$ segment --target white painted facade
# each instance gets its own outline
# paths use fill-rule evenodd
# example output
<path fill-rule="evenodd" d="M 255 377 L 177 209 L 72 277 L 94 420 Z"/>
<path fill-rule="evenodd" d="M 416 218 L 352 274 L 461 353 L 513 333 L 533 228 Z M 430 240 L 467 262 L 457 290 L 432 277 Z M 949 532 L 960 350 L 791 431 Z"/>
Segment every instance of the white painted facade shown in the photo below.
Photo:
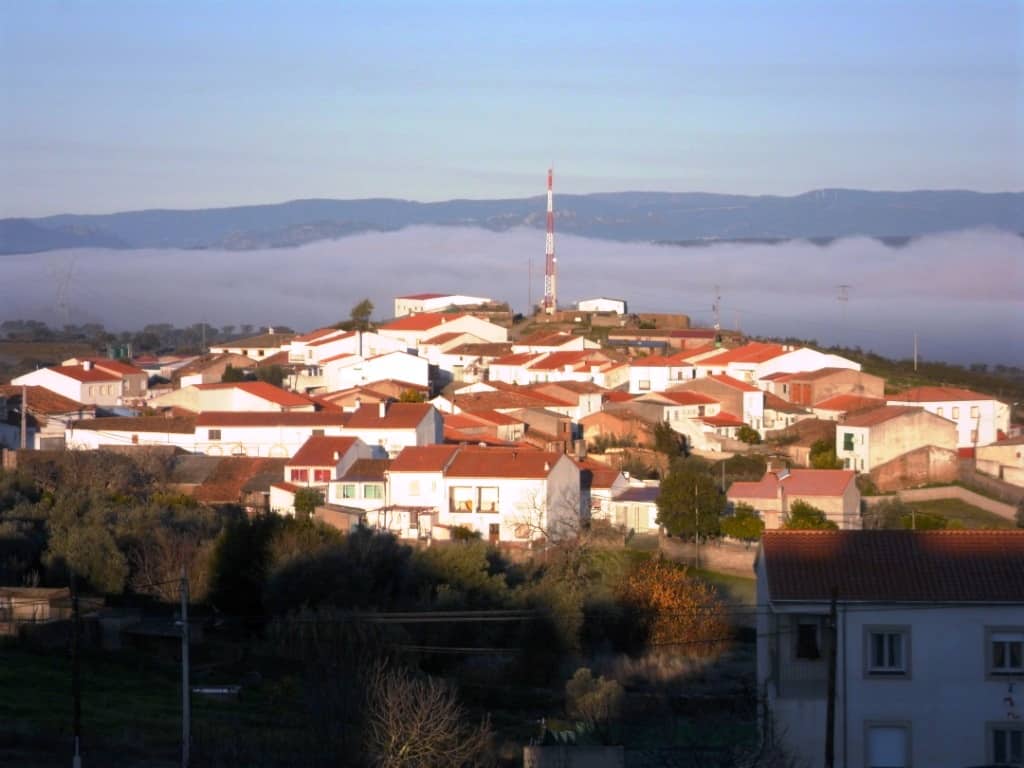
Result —
<path fill-rule="evenodd" d="M 443 295 L 420 294 L 394 298 L 394 317 L 398 317 L 427 312 L 438 312 L 446 310 L 451 307 L 474 307 L 494 303 L 491 298 L 463 295 Z"/>
<path fill-rule="evenodd" d="M 642 394 L 648 392 L 662 392 L 673 386 L 696 378 L 696 369 L 692 364 L 680 361 L 676 364 L 656 364 L 644 365 L 644 358 L 638 358 L 629 364 L 629 393 L 634 394 Z"/>
<path fill-rule="evenodd" d="M 396 380 L 424 387 L 429 386 L 429 364 L 427 360 L 404 351 L 391 351 L 375 357 L 365 358 L 354 355 L 323 363 L 321 368 L 324 387 L 333 392 L 368 385 L 378 381 Z"/>
<path fill-rule="evenodd" d="M 425 327 L 416 323 L 406 324 L 400 320 L 390 326 L 386 325 L 378 329 L 377 333 L 384 337 L 398 341 L 406 349 L 415 351 L 423 341 L 443 333 L 460 332 L 469 333 L 490 343 L 507 342 L 507 329 L 483 319 L 468 315 L 441 315 L 437 322 Z"/>
<path fill-rule="evenodd" d="M 920 401 L 900 400 L 897 395 L 887 399 L 888 405 L 906 405 L 924 408 L 928 412 L 954 422 L 957 429 L 957 448 L 965 448 L 991 444 L 998 440 L 998 431 L 1008 435 L 1010 423 L 1010 410 L 1009 405 L 994 399 Z"/>
<path fill-rule="evenodd" d="M 346 434 L 340 424 L 269 426 L 228 426 L 212 423 L 195 427 L 195 452 L 217 456 L 290 457 L 317 431 L 327 436 L 342 436 Z"/>
<path fill-rule="evenodd" d="M 112 429 L 87 429 L 68 426 L 65 430 L 65 447 L 70 450 L 92 450 L 108 446 L 174 446 L 190 453 L 195 452 L 196 437 L 194 432 L 170 432 Z"/>
<path fill-rule="evenodd" d="M 861 371 L 860 364 L 837 355 L 822 353 L 806 347 L 801 347 L 784 353 L 767 361 L 755 365 L 753 369 L 753 379 L 742 379 L 748 381 L 755 381 L 776 373 L 791 373 L 812 372 L 830 368 L 840 368 Z"/>
<path fill-rule="evenodd" d="M 87 405 L 108 406 L 115 406 L 121 403 L 123 395 L 122 379 L 114 374 L 108 374 L 106 379 L 82 381 L 60 371 L 60 366 L 52 368 L 42 368 L 12 379 L 12 385 L 40 386 L 68 398 Z"/>
<path fill-rule="evenodd" d="M 945 605 L 841 604 L 838 609 L 836 705 L 834 739 L 835 765 L 839 768 L 860 768 L 873 765 L 960 768 L 995 764 L 993 741 L 997 729 L 1021 729 L 1024 705 L 1020 692 L 1024 677 L 996 677 L 990 673 L 992 633 L 1004 628 L 1024 635 L 1024 605 L 949 604 Z M 758 613 L 757 690 L 765 693 L 776 735 L 796 764 L 823 765 L 827 704 L 827 642 L 821 642 L 819 659 L 797 658 L 797 624 L 812 623 L 823 636 L 829 611 L 828 602 L 771 605 Z M 869 637 L 886 632 L 902 636 L 907 674 L 871 674 Z M 769 602 L 763 556 L 757 562 L 758 604 Z M 888 743 L 897 747 L 894 760 L 880 763 L 879 754 L 869 755 L 868 750 Z"/>
<path fill-rule="evenodd" d="M 602 297 L 586 299 L 577 302 L 577 310 L 583 312 L 606 312 L 618 314 L 626 314 L 627 310 L 627 305 L 626 300 Z"/>

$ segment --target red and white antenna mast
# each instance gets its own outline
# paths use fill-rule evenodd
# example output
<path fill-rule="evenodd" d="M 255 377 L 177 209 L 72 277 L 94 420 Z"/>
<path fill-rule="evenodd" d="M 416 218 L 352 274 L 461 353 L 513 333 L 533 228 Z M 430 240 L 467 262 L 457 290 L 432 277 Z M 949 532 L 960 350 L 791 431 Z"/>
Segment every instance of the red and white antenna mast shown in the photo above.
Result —
<path fill-rule="evenodd" d="M 549 168 L 547 179 L 547 226 L 545 246 L 545 270 L 543 306 L 546 314 L 553 314 L 557 308 L 557 261 L 554 248 L 554 223 L 553 200 L 553 169 Z"/>

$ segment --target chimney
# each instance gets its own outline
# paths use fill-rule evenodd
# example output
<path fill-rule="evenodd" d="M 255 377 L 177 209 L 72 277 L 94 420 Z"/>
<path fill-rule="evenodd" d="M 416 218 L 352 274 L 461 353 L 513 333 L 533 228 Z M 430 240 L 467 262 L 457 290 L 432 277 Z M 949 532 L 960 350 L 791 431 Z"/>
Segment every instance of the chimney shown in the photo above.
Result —
<path fill-rule="evenodd" d="M 546 461 L 545 460 L 544 466 L 544 470 L 545 472 L 549 472 L 551 468 L 550 463 Z"/>
<path fill-rule="evenodd" d="M 333 460 L 336 462 L 340 460 L 340 452 L 338 451 L 334 451 L 333 454 Z"/>
<path fill-rule="evenodd" d="M 92 361 L 88 360 L 84 360 L 82 364 L 84 372 L 85 371 L 90 371 L 92 368 Z"/>
<path fill-rule="evenodd" d="M 386 400 L 381 400 L 378 404 L 378 415 L 381 419 L 385 418 L 387 410 L 387 404 Z"/>
<path fill-rule="evenodd" d="M 273 335 L 275 332 L 274 328 L 272 327 L 268 327 L 268 334 L 269 334 Z"/>

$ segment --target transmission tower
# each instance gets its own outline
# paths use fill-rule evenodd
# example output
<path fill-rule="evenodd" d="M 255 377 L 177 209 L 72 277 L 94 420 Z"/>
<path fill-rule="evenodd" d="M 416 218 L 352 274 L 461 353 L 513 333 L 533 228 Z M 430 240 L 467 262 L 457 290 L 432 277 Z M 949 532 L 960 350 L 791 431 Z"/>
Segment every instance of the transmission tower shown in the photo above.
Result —
<path fill-rule="evenodd" d="M 553 180 L 553 169 L 549 168 L 547 179 L 547 215 L 545 249 L 545 269 L 543 306 L 546 314 L 553 314 L 557 308 L 557 259 L 555 255 L 554 244 Z"/>

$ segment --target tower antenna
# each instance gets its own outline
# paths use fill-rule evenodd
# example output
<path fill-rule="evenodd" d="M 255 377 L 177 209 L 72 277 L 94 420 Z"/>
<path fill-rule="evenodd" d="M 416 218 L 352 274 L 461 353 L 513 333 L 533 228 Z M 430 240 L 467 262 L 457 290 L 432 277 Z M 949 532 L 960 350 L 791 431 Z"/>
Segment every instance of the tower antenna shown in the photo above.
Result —
<path fill-rule="evenodd" d="M 553 169 L 549 167 L 547 178 L 547 221 L 545 247 L 545 263 L 544 296 L 543 302 L 545 314 L 552 315 L 557 309 L 557 259 L 555 255 L 554 244 L 553 180 Z"/>

